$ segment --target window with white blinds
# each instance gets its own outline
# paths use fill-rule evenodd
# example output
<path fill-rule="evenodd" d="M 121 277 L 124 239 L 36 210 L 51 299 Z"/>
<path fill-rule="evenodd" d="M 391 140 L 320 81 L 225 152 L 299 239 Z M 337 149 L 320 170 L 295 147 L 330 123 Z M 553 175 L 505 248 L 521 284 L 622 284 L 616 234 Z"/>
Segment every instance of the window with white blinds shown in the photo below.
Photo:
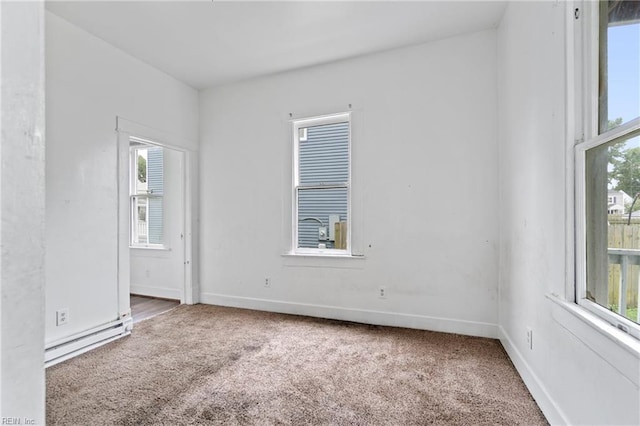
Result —
<path fill-rule="evenodd" d="M 307 252 L 335 254 L 348 254 L 350 250 L 349 223 L 350 208 L 350 114 L 346 113 L 294 121 L 293 130 L 295 144 L 294 155 L 294 198 L 295 202 L 294 223 L 294 246 L 296 252 Z"/>
<path fill-rule="evenodd" d="M 164 209 L 164 152 L 162 147 L 141 144 L 133 141 L 131 147 L 131 168 L 130 172 L 131 180 L 130 190 L 131 210 L 131 245 L 137 247 L 162 247 L 164 242 L 164 227 L 163 223 Z"/>

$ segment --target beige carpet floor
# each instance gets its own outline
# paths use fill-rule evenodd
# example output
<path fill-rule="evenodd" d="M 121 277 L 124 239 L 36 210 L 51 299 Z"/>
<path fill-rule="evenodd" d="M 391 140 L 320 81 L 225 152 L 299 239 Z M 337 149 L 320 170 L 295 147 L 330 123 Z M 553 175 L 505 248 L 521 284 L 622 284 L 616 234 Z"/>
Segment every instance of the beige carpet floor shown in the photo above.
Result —
<path fill-rule="evenodd" d="M 47 425 L 184 425 L 189 424 L 390 425 L 454 424 L 459 425 L 542 425 L 546 421 L 497 340 L 398 328 L 384 327 L 204 305 L 180 307 L 137 324 L 132 335 L 47 369 Z"/>

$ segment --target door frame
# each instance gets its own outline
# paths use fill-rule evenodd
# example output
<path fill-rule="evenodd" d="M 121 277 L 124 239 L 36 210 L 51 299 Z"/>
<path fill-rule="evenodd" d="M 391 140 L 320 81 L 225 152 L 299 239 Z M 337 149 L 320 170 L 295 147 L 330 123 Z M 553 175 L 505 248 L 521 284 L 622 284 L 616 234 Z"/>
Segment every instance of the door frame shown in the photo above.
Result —
<path fill-rule="evenodd" d="M 197 303 L 197 297 L 194 291 L 193 278 L 193 223 L 194 201 L 193 193 L 194 183 L 194 178 L 193 174 L 195 157 L 195 152 L 184 146 L 193 145 L 175 136 L 117 116 L 116 123 L 118 162 L 118 308 L 119 319 L 130 314 L 130 206 L 129 182 L 130 162 L 130 138 L 133 137 L 147 141 L 151 144 L 181 152 L 183 156 L 183 215 L 184 273 L 184 284 L 181 290 L 181 304 L 192 304 Z"/>

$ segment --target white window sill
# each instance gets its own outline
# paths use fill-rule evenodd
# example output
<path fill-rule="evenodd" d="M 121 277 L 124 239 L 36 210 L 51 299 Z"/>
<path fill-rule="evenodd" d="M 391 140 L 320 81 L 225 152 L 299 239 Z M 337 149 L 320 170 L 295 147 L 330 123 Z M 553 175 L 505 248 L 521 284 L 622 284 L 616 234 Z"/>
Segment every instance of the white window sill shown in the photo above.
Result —
<path fill-rule="evenodd" d="M 150 250 L 161 251 L 171 251 L 171 247 L 161 246 L 154 246 L 134 245 L 130 245 L 129 248 L 132 249 Z"/>
<path fill-rule="evenodd" d="M 622 374 L 638 386 L 640 382 L 640 340 L 618 329 L 608 322 L 598 317 L 586 309 L 572 302 L 566 301 L 555 295 L 547 294 L 547 298 L 553 302 L 552 315 L 554 320 Z"/>
<path fill-rule="evenodd" d="M 365 259 L 364 255 L 358 255 L 338 253 L 324 252 L 319 252 L 315 253 L 311 252 L 307 253 L 301 253 L 290 252 L 281 254 L 284 257 L 304 257 L 327 258 L 331 258 L 354 259 Z"/>
<path fill-rule="evenodd" d="M 341 254 L 333 253 L 295 253 L 290 252 L 280 255 L 284 258 L 284 266 L 299 267 L 336 268 L 341 269 L 363 269 L 365 262 L 358 262 L 366 259 L 364 255 Z"/>

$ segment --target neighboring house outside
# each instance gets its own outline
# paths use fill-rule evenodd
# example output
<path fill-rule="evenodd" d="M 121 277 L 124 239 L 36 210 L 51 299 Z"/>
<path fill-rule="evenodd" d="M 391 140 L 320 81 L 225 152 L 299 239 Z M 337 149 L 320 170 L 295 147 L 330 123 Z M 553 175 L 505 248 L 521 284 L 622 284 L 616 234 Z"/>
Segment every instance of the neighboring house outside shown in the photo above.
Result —
<path fill-rule="evenodd" d="M 134 191 L 131 195 L 133 204 L 132 208 L 135 213 L 133 219 L 138 225 L 133 229 L 132 238 L 132 245 L 144 245 L 163 244 L 163 228 L 164 156 L 163 147 L 149 146 L 137 144 L 133 152 L 131 176 L 136 178 L 133 187 Z M 144 161 L 144 178 L 141 180 L 138 162 L 138 157 L 142 157 Z"/>
<path fill-rule="evenodd" d="M 298 248 L 318 248 L 322 245 L 326 248 L 335 248 L 334 222 L 346 222 L 348 218 L 348 188 L 341 185 L 348 185 L 349 179 L 349 139 L 350 125 L 348 121 L 307 127 L 304 136 L 300 136 L 298 147 L 299 167 L 298 165 L 299 181 L 301 188 L 306 186 L 310 189 L 302 189 L 297 193 L 298 207 Z M 319 228 L 324 228 L 328 231 L 325 239 L 319 239 Z"/>
<path fill-rule="evenodd" d="M 630 205 L 633 200 L 634 199 L 623 191 L 609 190 L 608 193 L 608 214 L 624 214 L 626 211 L 626 205 Z"/>

